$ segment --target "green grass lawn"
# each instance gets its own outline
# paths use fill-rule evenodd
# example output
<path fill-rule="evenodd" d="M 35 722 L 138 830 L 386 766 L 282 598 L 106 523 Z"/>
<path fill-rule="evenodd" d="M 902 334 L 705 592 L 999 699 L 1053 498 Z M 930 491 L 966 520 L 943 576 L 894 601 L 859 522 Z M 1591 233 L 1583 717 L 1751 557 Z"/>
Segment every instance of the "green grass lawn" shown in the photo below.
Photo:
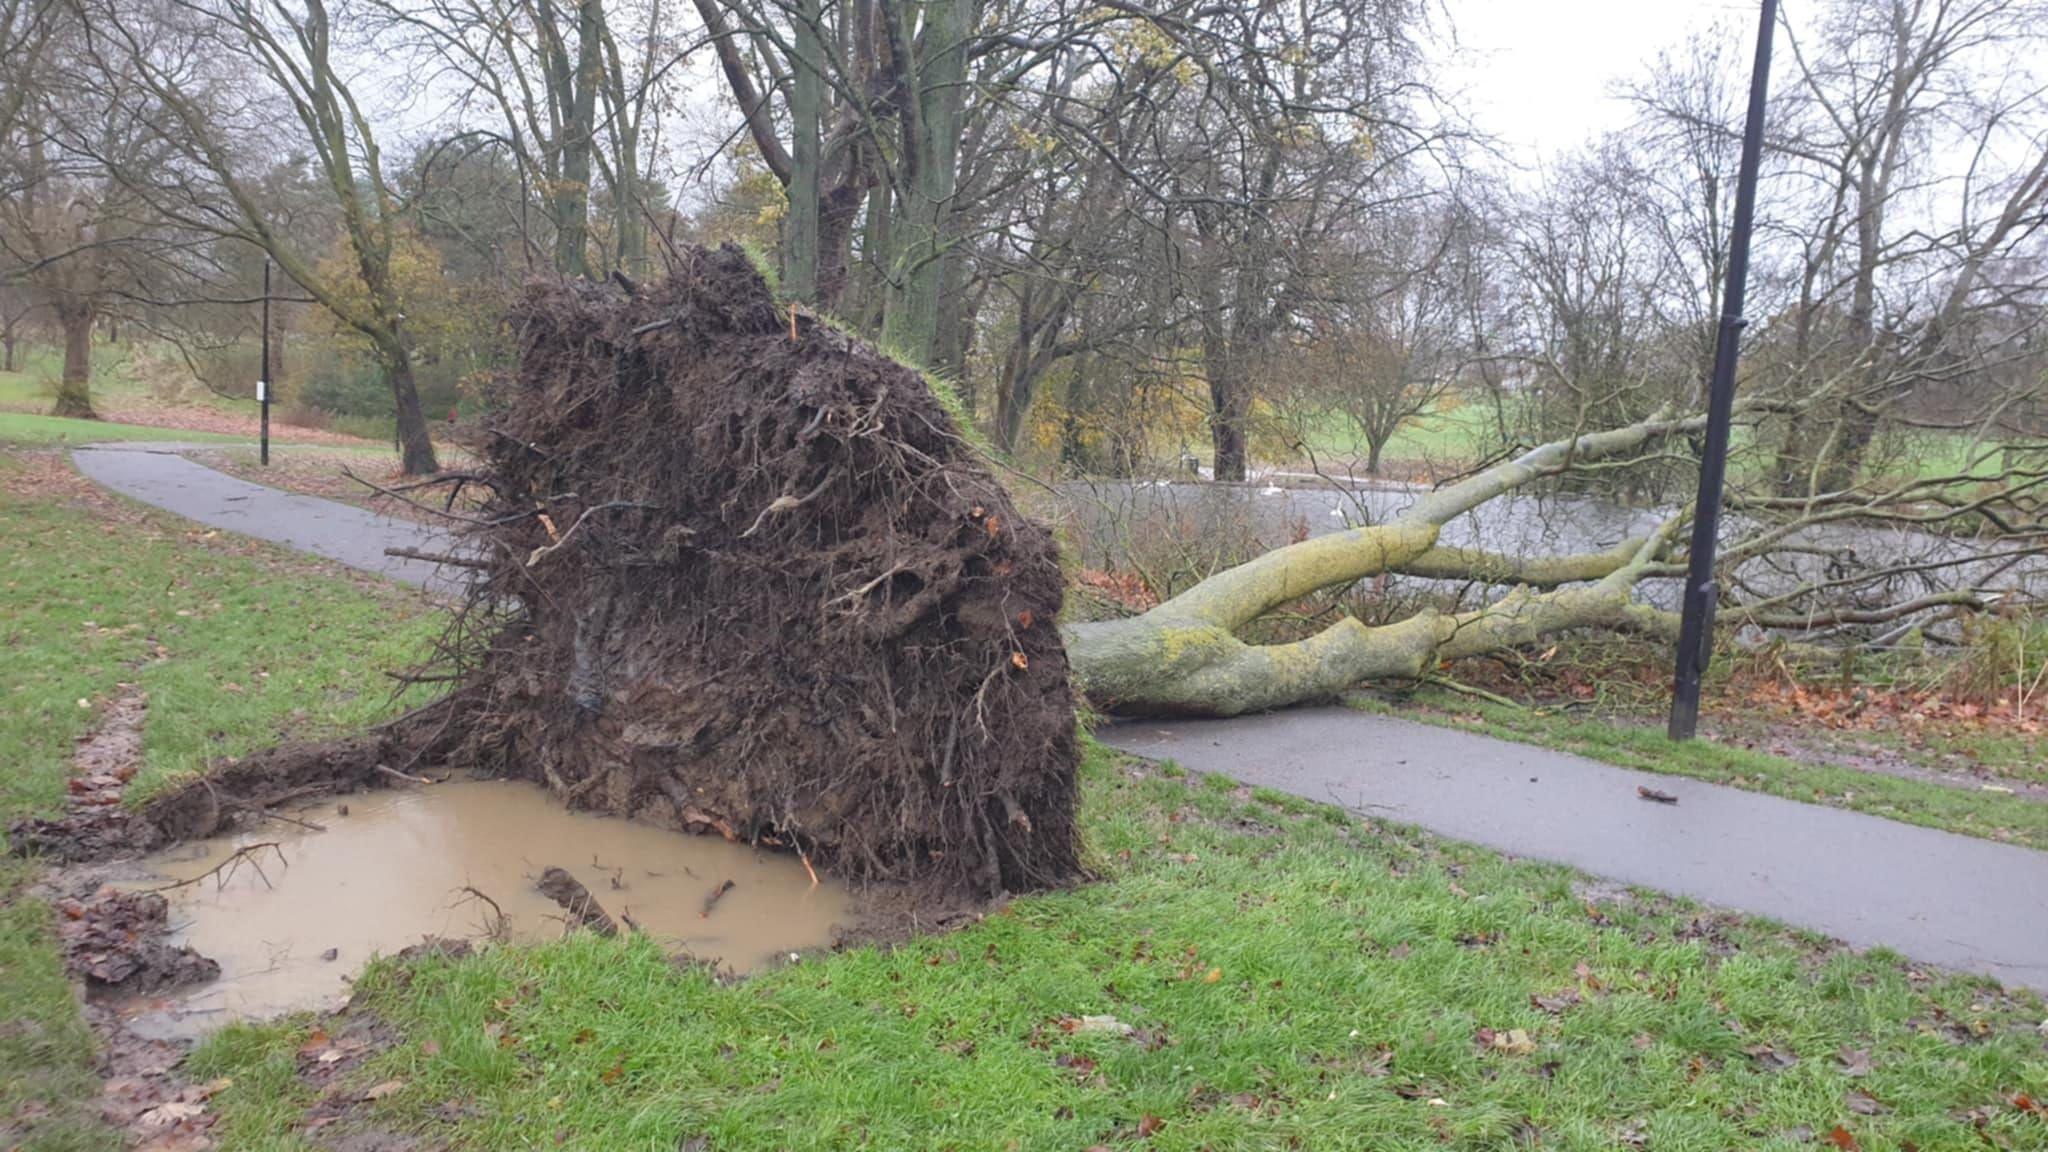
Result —
<path fill-rule="evenodd" d="M 348 1097 L 385 1085 L 352 1119 L 468 1149 L 1469 1149 L 1802 1149 L 1836 1133 L 1865 1149 L 2048 1148 L 2048 1122 L 2012 1101 L 2048 1097 L 2048 1045 L 2041 1001 L 1646 893 L 1591 890 L 1568 869 L 1513 860 L 1295 799 L 1126 761 L 1091 743 L 1084 768 L 1083 825 L 1096 884 L 1018 900 L 964 931 L 817 957 L 734 984 L 672 961 L 645 939 L 492 947 L 468 958 L 376 963 L 358 983 L 358 1007 L 383 1019 L 392 1043 L 350 1076 Z M 46 484 L 0 483 L 9 535 L 0 552 L 8 720 L 0 732 L 0 814 L 48 809 L 58 801 L 70 743 L 91 721 L 91 703 L 128 681 L 151 693 L 145 744 L 152 779 L 191 769 L 207 756 L 366 722 L 387 706 L 376 669 L 411 652 L 429 624 L 417 599 L 119 504 L 68 504 Z M 107 1147 L 91 1121 L 90 1044 L 55 965 L 43 908 L 14 892 L 0 925 L 0 1144 L 49 1149 Z M 190 1061 L 194 1079 L 233 1078 L 214 1100 L 221 1149 L 315 1148 L 301 1121 L 317 1095 L 295 1071 L 310 1019 L 227 1028 Z M 1113 1017 L 1133 1033 L 1080 1028 L 1093 1016 Z"/>
<path fill-rule="evenodd" d="M 1355 820 L 1330 808 L 1138 767 L 1091 746 L 1085 771 L 1085 827 L 1100 882 L 1076 891 L 1028 898 L 961 932 L 804 961 L 735 985 L 672 964 L 653 944 L 582 937 L 538 947 L 496 947 L 468 959 L 377 965 L 358 986 L 358 1004 L 396 1030 L 396 1044 L 358 1072 L 355 1085 L 400 1084 L 372 1108 L 377 1125 L 473 1148 L 702 1149 L 1190 1149 L 1801 1148 L 1838 1128 L 1866 1149 L 2048 1146 L 2048 1125 L 2009 1102 L 2048 1091 L 2038 999 L 2007 999 L 1979 983 L 1917 973 L 1886 955 L 1856 956 L 1809 938 L 1640 893 L 1594 904 L 1570 873 Z M 223 1100 L 232 1147 L 301 1148 L 294 1125 L 314 1096 L 292 1072 L 306 1022 L 230 1029 L 203 1049 L 194 1074 L 235 1078 Z M 1091 1033 L 1075 1025 L 1087 1016 L 1112 1016 L 1135 1034 Z"/>
<path fill-rule="evenodd" d="M 43 446 L 79 445 L 103 441 L 161 441 L 239 443 L 247 442 L 248 438 L 209 432 L 56 417 L 41 414 L 0 411 L 0 445 Z"/>
<path fill-rule="evenodd" d="M 1490 441 L 1494 417 L 1490 405 L 1476 400 L 1443 405 L 1404 424 L 1387 444 L 1382 457 L 1382 464 L 1444 465 L 1468 462 L 1483 452 Z M 1365 457 L 1368 447 L 1353 422 L 1340 412 L 1303 415 L 1290 429 L 1319 460 L 1326 462 Z"/>
<path fill-rule="evenodd" d="M 1675 744 L 1666 737 L 1662 724 L 1643 717 L 1620 717 L 1583 711 L 1514 707 L 1425 687 L 1394 703 L 1377 696 L 1357 696 L 1351 703 L 1365 709 L 1574 753 L 1625 767 L 1731 785 L 1801 801 L 1851 809 L 1904 822 L 2048 850 L 2048 804 L 2022 797 L 1824 764 L 1806 763 L 1705 738 Z"/>
<path fill-rule="evenodd" d="M 54 812 L 61 803 L 73 741 L 88 729 L 100 704 L 127 682 L 149 693 L 144 766 L 132 794 L 138 796 L 218 755 L 233 754 L 288 736 L 320 735 L 369 723 L 392 707 L 384 670 L 409 660 L 434 624 L 424 600 L 410 592 L 345 576 L 273 548 L 249 544 L 97 494 L 50 456 L 0 456 L 0 651 L 0 825 L 24 815 Z M 108 1135 L 93 1122 L 91 1048 L 50 941 L 47 910 L 18 892 L 32 873 L 21 861 L 0 863 L 0 1147 L 57 1148 L 105 1149 Z M 18 1118 L 41 1109 L 44 1119 L 17 1131 Z"/>

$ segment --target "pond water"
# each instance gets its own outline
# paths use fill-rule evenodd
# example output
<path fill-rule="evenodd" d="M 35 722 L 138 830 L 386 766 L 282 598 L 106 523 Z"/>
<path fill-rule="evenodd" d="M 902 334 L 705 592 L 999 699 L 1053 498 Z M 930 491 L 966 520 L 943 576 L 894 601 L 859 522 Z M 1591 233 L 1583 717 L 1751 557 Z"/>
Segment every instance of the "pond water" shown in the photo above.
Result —
<path fill-rule="evenodd" d="M 497 914 L 470 890 L 496 902 L 511 940 L 555 938 L 565 932 L 561 909 L 534 889 L 535 879 L 550 865 L 570 871 L 614 918 L 627 918 L 672 951 L 743 972 L 778 956 L 829 944 L 850 911 L 849 892 L 830 880 L 818 885 L 795 857 L 628 821 L 569 811 L 536 786 L 517 782 L 455 780 L 435 785 L 334 798 L 287 813 L 322 830 L 269 819 L 235 836 L 177 846 L 146 861 L 159 882 L 206 878 L 167 892 L 174 943 L 189 945 L 221 964 L 221 979 L 130 1008 L 145 1031 L 191 1034 L 234 1020 L 337 1006 L 347 994 L 348 978 L 375 954 L 390 955 L 429 936 L 474 938 L 486 935 Z M 276 844 L 247 854 L 214 877 L 206 877 L 244 847 Z M 732 886 L 706 908 L 708 898 L 729 881 Z"/>

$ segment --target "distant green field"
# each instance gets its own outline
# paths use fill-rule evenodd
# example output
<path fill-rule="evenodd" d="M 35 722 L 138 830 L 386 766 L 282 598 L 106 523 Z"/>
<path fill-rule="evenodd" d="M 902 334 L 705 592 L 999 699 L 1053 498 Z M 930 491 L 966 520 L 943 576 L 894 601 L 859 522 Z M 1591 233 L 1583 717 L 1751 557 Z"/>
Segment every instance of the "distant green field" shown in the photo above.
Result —
<path fill-rule="evenodd" d="M 142 441 L 245 442 L 247 438 L 206 432 L 55 417 L 29 413 L 0 411 L 0 443 L 42 445 L 86 444 L 101 441 Z"/>
<path fill-rule="evenodd" d="M 1383 464 L 1443 464 L 1470 459 L 1483 453 L 1492 436 L 1494 413 L 1489 405 L 1475 402 L 1452 402 L 1407 422 L 1388 443 L 1382 457 Z M 1299 437 L 1303 446 L 1319 460 L 1365 459 L 1368 446 L 1351 419 L 1338 411 L 1296 416 L 1280 423 L 1279 434 L 1289 439 Z"/>

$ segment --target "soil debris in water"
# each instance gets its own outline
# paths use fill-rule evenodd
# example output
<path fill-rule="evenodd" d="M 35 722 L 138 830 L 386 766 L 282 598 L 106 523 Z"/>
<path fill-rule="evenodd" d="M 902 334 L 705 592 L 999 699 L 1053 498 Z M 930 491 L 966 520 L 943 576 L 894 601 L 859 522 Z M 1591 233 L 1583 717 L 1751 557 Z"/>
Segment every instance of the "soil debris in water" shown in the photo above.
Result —
<path fill-rule="evenodd" d="M 521 781 L 460 781 L 352 796 L 345 816 L 333 800 L 291 810 L 311 827 L 269 821 L 234 836 L 176 846 L 145 861 L 162 882 L 203 879 L 163 892 L 175 930 L 169 941 L 219 962 L 222 978 L 164 999 L 135 1002 L 123 1011 L 145 1032 L 191 1035 L 236 1019 L 335 1007 L 345 999 L 348 979 L 374 954 L 393 955 L 427 937 L 544 940 L 564 934 L 564 911 L 535 885 L 550 868 L 564 868 L 613 916 L 676 951 L 741 973 L 788 953 L 829 945 L 850 916 L 850 893 L 829 879 L 815 886 L 799 860 L 711 837 L 682 835 L 650 825 L 570 811 L 541 789 Z M 240 850 L 273 842 L 251 866 L 221 867 Z M 708 894 L 727 887 L 711 916 L 702 915 Z"/>

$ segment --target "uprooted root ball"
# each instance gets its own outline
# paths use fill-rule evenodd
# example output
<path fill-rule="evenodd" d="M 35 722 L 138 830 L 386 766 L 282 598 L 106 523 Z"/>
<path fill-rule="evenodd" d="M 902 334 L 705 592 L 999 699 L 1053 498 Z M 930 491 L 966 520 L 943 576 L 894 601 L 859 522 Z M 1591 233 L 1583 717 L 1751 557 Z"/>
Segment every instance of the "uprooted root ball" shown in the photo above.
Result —
<path fill-rule="evenodd" d="M 532 289 L 511 321 L 522 353 L 518 375 L 493 387 L 480 455 L 489 499 L 471 527 L 471 544 L 487 562 L 448 648 L 460 681 L 466 759 L 504 774 L 537 778 L 575 805 L 789 846 L 853 879 L 946 881 L 985 895 L 1068 883 L 1078 877 L 1075 716 L 1057 621 L 1063 586 L 1050 533 L 1020 514 L 919 375 L 811 317 L 781 310 L 742 253 L 732 248 L 687 253 L 664 284 L 637 291 L 586 282 Z"/>

